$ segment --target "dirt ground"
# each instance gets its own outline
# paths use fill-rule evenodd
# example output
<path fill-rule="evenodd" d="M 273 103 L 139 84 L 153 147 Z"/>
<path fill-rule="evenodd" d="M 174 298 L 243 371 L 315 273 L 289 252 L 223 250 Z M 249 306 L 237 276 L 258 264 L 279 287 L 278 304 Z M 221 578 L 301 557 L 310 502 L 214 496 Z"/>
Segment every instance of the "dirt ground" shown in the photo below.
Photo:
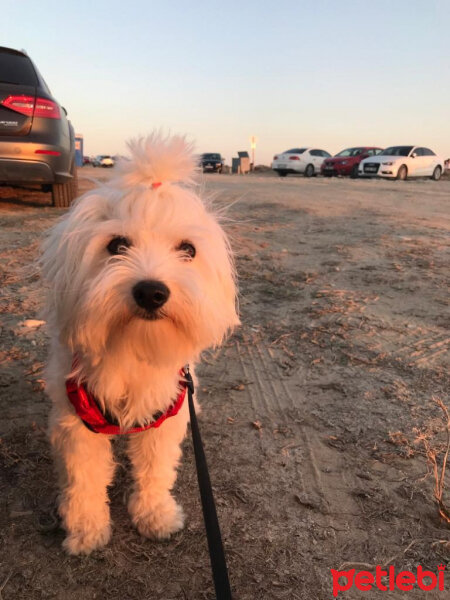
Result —
<path fill-rule="evenodd" d="M 219 352 L 206 352 L 199 368 L 202 429 L 236 600 L 331 600 L 333 568 L 365 570 L 378 564 L 416 571 L 418 565 L 436 572 L 438 564 L 450 565 L 450 528 L 440 518 L 433 498 L 434 478 L 424 450 L 427 442 L 441 464 L 446 441 L 443 414 L 435 400 L 449 403 L 449 228 L 450 180 L 398 182 L 291 178 L 280 180 L 270 175 L 204 177 L 206 190 L 215 193 L 218 207 L 228 206 L 225 223 L 236 251 L 243 325 Z M 68 557 L 61 549 L 63 534 L 54 515 L 55 483 L 45 429 L 49 403 L 45 395 L 41 369 L 46 358 L 45 328 L 24 321 L 37 318 L 42 285 L 32 266 L 43 233 L 63 212 L 47 205 L 49 196 L 4 188 L 0 190 L 1 255 L 1 306 L 0 535 L 1 539 L 0 596 L 3 600 L 54 598 L 59 600 L 118 599 L 202 600 L 214 598 L 190 439 L 186 440 L 176 493 L 187 513 L 187 527 L 169 542 L 156 543 L 141 539 L 131 525 L 125 508 L 130 482 L 121 441 L 117 443 L 119 470 L 110 494 L 115 533 L 109 547 L 88 557 Z M 338 598 L 445 598 L 447 592 L 356 591 L 341 592 Z M 109 177 L 112 173 L 86 168 L 80 174 Z M 444 500 L 450 505 L 450 474 L 446 471 Z M 84 190 L 92 184 L 81 178 Z"/>

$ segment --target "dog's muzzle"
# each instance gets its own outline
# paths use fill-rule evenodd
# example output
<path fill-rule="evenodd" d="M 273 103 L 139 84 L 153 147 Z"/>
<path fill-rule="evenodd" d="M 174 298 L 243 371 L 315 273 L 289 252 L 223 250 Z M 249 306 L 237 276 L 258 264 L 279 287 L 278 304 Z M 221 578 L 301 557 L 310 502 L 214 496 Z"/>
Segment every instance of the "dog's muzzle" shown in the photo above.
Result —
<path fill-rule="evenodd" d="M 138 307 L 145 310 L 150 315 L 155 314 L 167 301 L 170 295 L 170 290 L 163 282 L 155 280 L 143 280 L 134 285 L 132 292 L 133 297 Z"/>

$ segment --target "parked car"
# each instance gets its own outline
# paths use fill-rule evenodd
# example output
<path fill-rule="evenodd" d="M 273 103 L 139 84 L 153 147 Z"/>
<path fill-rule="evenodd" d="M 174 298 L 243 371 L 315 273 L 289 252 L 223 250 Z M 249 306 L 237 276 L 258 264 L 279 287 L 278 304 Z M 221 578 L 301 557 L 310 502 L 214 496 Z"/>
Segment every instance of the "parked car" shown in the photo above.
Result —
<path fill-rule="evenodd" d="M 354 147 L 352 148 L 348 148 L 340 152 L 333 157 L 325 160 L 322 165 L 321 170 L 322 175 L 327 176 L 335 176 L 339 175 L 344 176 L 349 176 L 353 178 L 358 177 L 358 171 L 359 163 L 365 158 L 379 154 L 382 150 L 382 148 L 374 147 Z"/>
<path fill-rule="evenodd" d="M 25 52 L 0 46 L 0 184 L 15 186 L 40 185 L 43 191 L 52 191 L 52 198 L 54 206 L 69 206 L 77 192 L 77 184 L 75 160 L 75 134 L 65 109 L 56 101 L 38 70 Z"/>
<path fill-rule="evenodd" d="M 393 146 L 387 148 L 376 156 L 367 158 L 360 162 L 358 173 L 360 177 L 369 177 L 376 176 L 388 178 L 404 180 L 408 177 L 429 177 L 434 180 L 439 180 L 444 170 L 444 160 L 428 148 L 415 146 Z"/>
<path fill-rule="evenodd" d="M 200 158 L 200 165 L 204 173 L 205 172 L 216 172 L 221 173 L 224 165 L 224 161 L 222 158 L 220 153 L 203 153 Z"/>
<path fill-rule="evenodd" d="M 92 162 L 93 167 L 98 167 L 111 168 L 114 166 L 115 162 L 113 157 L 109 155 L 97 155 Z"/>
<path fill-rule="evenodd" d="M 273 157 L 272 169 L 277 172 L 280 177 L 284 177 L 291 173 L 294 174 L 302 173 L 306 177 L 310 177 L 320 173 L 321 167 L 324 159 L 331 157 L 329 153 L 323 150 L 311 147 L 305 147 L 303 148 L 293 148 Z"/>

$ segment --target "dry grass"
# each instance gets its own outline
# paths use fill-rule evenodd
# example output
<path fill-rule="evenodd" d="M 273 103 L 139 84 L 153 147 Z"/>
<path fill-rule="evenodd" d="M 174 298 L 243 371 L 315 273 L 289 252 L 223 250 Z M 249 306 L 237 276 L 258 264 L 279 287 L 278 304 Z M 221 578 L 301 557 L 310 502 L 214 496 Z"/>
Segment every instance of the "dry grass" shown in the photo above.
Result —
<path fill-rule="evenodd" d="M 422 443 L 424 448 L 427 459 L 432 471 L 434 479 L 434 499 L 438 507 L 439 514 L 442 520 L 448 525 L 450 525 L 450 511 L 444 501 L 446 468 L 450 447 L 450 420 L 449 413 L 447 408 L 440 398 L 433 398 L 434 401 L 441 410 L 443 414 L 442 418 L 443 426 L 446 436 L 446 443 L 443 445 L 433 445 L 429 432 L 421 431 L 417 431 L 417 436 L 416 443 Z"/>

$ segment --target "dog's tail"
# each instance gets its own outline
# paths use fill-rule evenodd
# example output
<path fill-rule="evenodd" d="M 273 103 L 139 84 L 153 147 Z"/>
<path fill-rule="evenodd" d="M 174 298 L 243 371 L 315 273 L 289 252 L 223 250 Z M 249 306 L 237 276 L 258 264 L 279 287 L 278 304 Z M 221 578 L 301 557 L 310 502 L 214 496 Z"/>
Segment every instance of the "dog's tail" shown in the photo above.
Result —
<path fill-rule="evenodd" d="M 120 178 L 125 186 L 146 185 L 155 187 L 163 183 L 183 182 L 183 184 L 193 184 L 198 162 L 194 154 L 193 144 L 187 141 L 185 136 L 164 136 L 161 132 L 157 131 L 148 136 L 131 140 L 127 143 L 131 154 L 131 160 L 120 160 Z"/>

